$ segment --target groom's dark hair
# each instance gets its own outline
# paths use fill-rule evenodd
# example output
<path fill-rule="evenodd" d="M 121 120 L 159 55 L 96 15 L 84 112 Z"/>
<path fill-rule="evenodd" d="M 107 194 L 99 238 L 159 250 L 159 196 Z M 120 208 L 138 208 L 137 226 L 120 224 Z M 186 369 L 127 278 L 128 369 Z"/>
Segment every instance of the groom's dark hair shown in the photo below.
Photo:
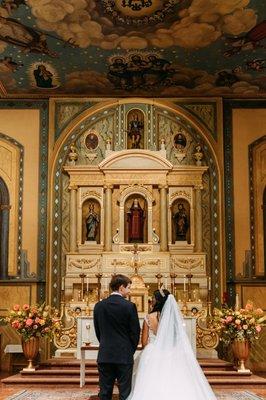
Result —
<path fill-rule="evenodd" d="M 122 286 L 127 287 L 127 285 L 132 283 L 130 279 L 126 276 L 121 274 L 118 274 L 113 276 L 110 283 L 110 287 L 112 291 L 117 291 L 121 285 Z"/>

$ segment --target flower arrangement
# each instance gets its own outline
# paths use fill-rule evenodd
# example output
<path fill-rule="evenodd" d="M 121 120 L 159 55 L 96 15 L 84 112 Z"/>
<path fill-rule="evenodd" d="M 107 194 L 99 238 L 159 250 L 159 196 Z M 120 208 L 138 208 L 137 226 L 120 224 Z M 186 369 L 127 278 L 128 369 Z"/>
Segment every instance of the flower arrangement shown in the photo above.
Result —
<path fill-rule="evenodd" d="M 263 310 L 259 308 L 255 309 L 252 302 L 248 301 L 244 309 L 236 310 L 231 309 L 233 308 L 214 309 L 214 316 L 213 323 L 216 328 L 220 333 L 220 340 L 224 342 L 225 344 L 229 344 L 235 340 L 242 341 L 247 341 L 251 343 L 258 338 L 263 326 L 265 326 L 266 317 L 264 314 Z"/>
<path fill-rule="evenodd" d="M 44 302 L 41 306 L 29 306 L 27 303 L 22 306 L 15 304 L 9 312 L 8 316 L 3 319 L 4 324 L 10 324 L 12 328 L 16 330 L 22 337 L 26 341 L 33 337 L 52 337 L 54 331 L 60 329 L 60 321 L 57 317 L 56 319 L 54 310 L 47 306 L 46 306 Z"/>

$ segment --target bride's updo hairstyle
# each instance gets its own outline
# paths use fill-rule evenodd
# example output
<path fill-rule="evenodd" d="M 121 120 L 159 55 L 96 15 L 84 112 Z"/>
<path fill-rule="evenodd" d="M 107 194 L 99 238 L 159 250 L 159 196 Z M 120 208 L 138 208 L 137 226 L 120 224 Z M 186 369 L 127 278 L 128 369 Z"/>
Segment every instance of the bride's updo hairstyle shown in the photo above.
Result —
<path fill-rule="evenodd" d="M 170 293 L 167 289 L 163 289 L 159 290 L 156 290 L 153 294 L 153 295 L 155 299 L 155 303 L 150 313 L 157 312 L 161 312 L 166 301 Z"/>

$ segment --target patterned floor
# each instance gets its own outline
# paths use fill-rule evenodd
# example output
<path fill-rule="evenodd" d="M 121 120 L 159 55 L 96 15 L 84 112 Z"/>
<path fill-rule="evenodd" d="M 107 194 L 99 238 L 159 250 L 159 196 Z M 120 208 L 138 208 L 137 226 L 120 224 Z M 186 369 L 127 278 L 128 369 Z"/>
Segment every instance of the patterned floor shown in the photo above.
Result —
<path fill-rule="evenodd" d="M 23 390 L 18 392 L 14 395 L 5 399 L 7 400 L 70 400 L 74 399 L 79 400 L 89 400 L 90 396 L 95 393 L 88 391 L 79 391 L 70 389 L 68 390 L 52 390 L 48 391 L 42 390 L 43 391 L 37 390 Z M 253 393 L 249 391 L 235 392 L 224 394 L 219 391 L 217 395 L 217 400 L 265 400 L 261 397 L 259 397 Z"/>

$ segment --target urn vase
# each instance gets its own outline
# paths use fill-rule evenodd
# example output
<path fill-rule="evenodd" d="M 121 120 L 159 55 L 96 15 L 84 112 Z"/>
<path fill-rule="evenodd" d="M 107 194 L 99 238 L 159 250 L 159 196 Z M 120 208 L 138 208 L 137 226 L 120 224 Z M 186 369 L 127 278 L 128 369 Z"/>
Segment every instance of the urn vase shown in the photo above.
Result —
<path fill-rule="evenodd" d="M 238 340 L 235 339 L 232 343 L 232 348 L 233 354 L 235 358 L 238 362 L 238 372 L 241 373 L 250 373 L 250 370 L 245 367 L 245 363 L 247 360 L 249 356 L 250 350 L 250 343 L 246 340 L 242 341 Z"/>
<path fill-rule="evenodd" d="M 23 352 L 25 357 L 28 362 L 28 366 L 22 370 L 29 371 L 34 371 L 35 369 L 34 365 L 33 367 L 33 362 L 37 356 L 39 351 L 39 337 L 31 337 L 30 339 L 26 340 L 22 338 L 22 346 Z"/>

